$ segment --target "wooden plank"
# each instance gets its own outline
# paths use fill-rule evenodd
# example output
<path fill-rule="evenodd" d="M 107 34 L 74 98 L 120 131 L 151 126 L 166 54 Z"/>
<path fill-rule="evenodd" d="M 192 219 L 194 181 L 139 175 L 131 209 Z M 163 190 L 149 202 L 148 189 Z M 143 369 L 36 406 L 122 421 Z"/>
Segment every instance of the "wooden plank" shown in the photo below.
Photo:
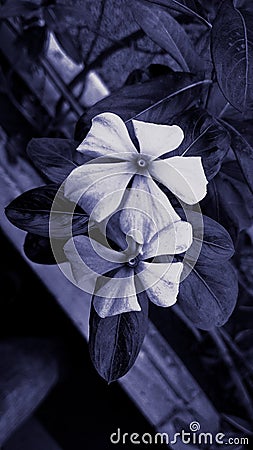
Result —
<path fill-rule="evenodd" d="M 59 376 L 61 363 L 59 355 L 59 349 L 55 342 L 47 339 L 25 338 L 3 340 L 0 344 L 0 443 L 1 446 L 12 434 L 34 411 L 53 387 L 59 381 Z"/>
<path fill-rule="evenodd" d="M 4 450 L 53 450 L 61 450 L 60 446 L 57 443 L 48 433 L 36 418 L 32 417 L 20 428 L 15 432 L 9 440 L 5 443 Z"/>

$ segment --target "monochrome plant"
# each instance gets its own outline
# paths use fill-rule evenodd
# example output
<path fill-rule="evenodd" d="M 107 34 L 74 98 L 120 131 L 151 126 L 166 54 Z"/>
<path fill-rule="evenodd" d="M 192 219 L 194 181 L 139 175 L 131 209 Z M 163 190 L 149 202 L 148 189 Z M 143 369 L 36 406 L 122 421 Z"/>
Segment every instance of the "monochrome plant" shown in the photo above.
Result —
<path fill-rule="evenodd" d="M 238 295 L 238 276 L 232 257 L 236 255 L 240 233 L 252 224 L 253 214 L 253 4 L 248 0 L 203 1 L 199 0 L 133 0 L 123 3 L 140 28 L 159 48 L 164 58 L 163 63 L 154 62 L 146 67 L 135 67 L 131 73 L 126 73 L 124 85 L 85 111 L 76 124 L 75 140 L 56 138 L 34 138 L 28 145 L 27 151 L 33 163 L 48 180 L 48 184 L 23 193 L 6 207 L 6 215 L 14 225 L 28 232 L 24 251 L 34 262 L 68 264 L 71 269 L 73 283 L 92 296 L 90 323 L 90 352 L 95 368 L 109 383 L 125 375 L 137 359 L 148 325 L 149 301 L 165 308 L 175 304 L 194 327 L 208 331 L 227 322 L 235 307 Z M 38 10 L 38 2 L 19 2 L 23 9 L 34 4 Z"/>

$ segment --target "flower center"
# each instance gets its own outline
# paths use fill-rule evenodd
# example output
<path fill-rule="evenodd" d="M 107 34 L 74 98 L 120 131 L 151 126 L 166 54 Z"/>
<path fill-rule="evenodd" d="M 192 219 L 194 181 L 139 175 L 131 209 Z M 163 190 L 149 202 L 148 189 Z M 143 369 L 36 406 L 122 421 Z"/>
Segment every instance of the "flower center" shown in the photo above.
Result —
<path fill-rule="evenodd" d="M 137 266 L 138 264 L 138 257 L 133 257 L 129 259 L 127 265 L 128 263 L 128 266 L 132 268 Z"/>
<path fill-rule="evenodd" d="M 147 165 L 147 161 L 145 159 L 141 158 L 140 157 L 137 161 L 138 166 L 141 168 L 145 168 Z"/>

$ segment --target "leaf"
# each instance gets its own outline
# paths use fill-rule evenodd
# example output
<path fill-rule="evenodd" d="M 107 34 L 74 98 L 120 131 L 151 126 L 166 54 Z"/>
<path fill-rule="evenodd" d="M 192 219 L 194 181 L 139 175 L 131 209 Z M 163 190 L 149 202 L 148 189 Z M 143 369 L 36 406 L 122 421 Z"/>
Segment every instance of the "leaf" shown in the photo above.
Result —
<path fill-rule="evenodd" d="M 171 72 L 165 76 L 158 77 L 150 81 L 129 86 L 125 86 L 99 102 L 92 107 L 81 117 L 77 123 L 75 136 L 76 140 L 81 140 L 85 137 L 91 126 L 91 119 L 98 114 L 106 111 L 118 114 L 125 122 L 137 117 L 141 120 L 156 123 L 167 123 L 175 115 L 187 108 L 200 94 L 202 86 L 208 84 L 210 80 L 200 80 L 191 74 Z"/>
<path fill-rule="evenodd" d="M 22 194 L 11 202 L 7 207 L 5 211 L 7 216 L 11 223 L 25 231 L 45 237 L 49 237 L 49 220 L 53 201 L 55 201 L 54 207 L 54 213 L 51 219 L 52 223 L 51 234 L 56 238 L 66 238 L 70 237 L 71 222 L 72 218 L 72 213 L 74 206 L 72 202 L 65 198 L 60 191 L 56 201 L 55 196 L 58 191 L 59 187 L 54 185 L 49 185 L 30 190 Z M 72 230 L 73 235 L 81 234 L 87 231 L 87 224 L 88 218 L 87 214 L 79 212 L 73 213 Z"/>
<path fill-rule="evenodd" d="M 245 296 L 251 303 L 251 299 L 253 295 L 253 243 L 252 239 L 250 235 L 252 227 L 250 229 L 240 233 L 237 244 L 237 251 L 234 260 L 235 266 L 237 267 L 239 280 L 240 284 L 242 285 L 244 290 Z M 253 308 L 249 309 L 246 305 L 246 312 L 241 299 L 241 306 L 238 310 L 238 315 L 240 315 L 238 323 L 244 326 L 245 324 L 245 318 L 251 324 L 253 319 Z M 250 325 L 247 326 L 250 328 Z"/>
<path fill-rule="evenodd" d="M 26 236 L 24 244 L 24 251 L 26 256 L 33 262 L 40 264 L 44 264 L 51 265 L 56 264 L 56 262 L 51 246 L 49 238 L 44 237 L 28 233 Z M 67 261 L 64 253 L 63 248 L 67 240 L 58 240 L 57 255 L 57 264 Z M 63 249 L 60 253 L 60 246 Z"/>
<path fill-rule="evenodd" d="M 78 157 L 83 159 L 82 163 L 87 162 L 84 155 L 79 155 L 80 152 L 76 152 L 77 143 L 69 139 L 47 138 L 37 138 L 30 141 L 27 148 L 27 153 L 34 164 L 42 173 L 46 175 L 49 180 L 57 183 L 61 183 L 66 179 L 70 172 L 76 168 L 79 164 L 74 159 Z"/>
<path fill-rule="evenodd" d="M 192 224 L 193 232 L 193 244 L 187 252 L 187 259 L 194 260 L 197 258 L 199 263 L 218 262 L 230 260 L 234 253 L 234 247 L 232 239 L 226 229 L 216 221 L 207 216 L 202 215 L 202 221 L 199 213 L 191 210 L 186 219 Z M 198 257 L 200 247 L 202 249 Z M 182 213 L 178 213 L 182 218 Z"/>
<path fill-rule="evenodd" d="M 223 112 L 228 106 L 235 111 L 236 111 L 227 101 L 227 100 L 224 96 L 217 82 L 214 82 L 212 86 L 210 88 L 207 106 L 206 108 L 209 112 L 211 114 L 215 117 L 219 117 L 223 116 Z"/>
<path fill-rule="evenodd" d="M 225 0 L 221 5 L 213 25 L 212 34 L 212 54 L 218 82 L 222 91 L 227 99 L 235 108 L 244 113 L 252 112 L 253 108 L 253 93 L 252 84 L 253 62 L 253 14 L 247 11 L 234 7 L 231 0 Z"/>
<path fill-rule="evenodd" d="M 240 332 L 236 335 L 235 341 L 242 351 L 245 358 L 249 364 L 253 366 L 253 351 L 252 346 L 253 336 L 253 332 L 252 328 L 250 329 L 244 330 Z"/>
<path fill-rule="evenodd" d="M 179 70 L 186 72 L 197 71 L 199 66 L 199 58 L 188 36 L 183 28 L 167 11 L 163 6 L 143 0 L 131 0 L 130 3 L 134 18 L 147 35 L 157 44 L 169 54 L 176 62 Z"/>
<path fill-rule="evenodd" d="M 220 169 L 222 162 L 228 151 L 230 146 L 230 137 L 228 131 L 215 119 L 205 110 L 199 108 L 190 110 L 174 118 L 173 122 L 181 127 L 184 132 L 184 139 L 180 147 L 176 150 L 175 154 L 187 156 L 201 156 L 203 165 L 207 179 L 210 180 L 217 174 Z"/>
<path fill-rule="evenodd" d="M 48 45 L 49 38 L 49 34 L 48 30 L 46 26 L 37 26 L 36 23 L 27 28 L 23 29 L 21 33 L 16 40 L 17 49 L 20 49 L 20 51 L 24 51 L 24 46 L 29 56 L 33 60 L 38 61 L 39 58 L 44 56 L 46 52 Z"/>
<path fill-rule="evenodd" d="M 181 13 L 187 14 L 193 17 L 203 23 L 209 28 L 211 28 L 211 24 L 201 15 L 204 12 L 200 4 L 197 0 L 179 0 L 181 1 L 173 0 L 148 0 L 149 2 L 157 5 L 161 5 L 167 7 L 170 11 L 171 9 Z"/>
<path fill-rule="evenodd" d="M 198 0 L 201 5 L 205 10 L 208 17 L 211 22 L 216 16 L 218 10 L 220 6 L 221 2 L 220 0 L 209 0 L 208 2 L 205 0 Z"/>
<path fill-rule="evenodd" d="M 253 148 L 246 139 L 235 126 L 233 126 L 222 120 L 221 123 L 227 128 L 230 133 L 231 137 L 231 147 L 234 152 L 247 184 L 253 195 Z M 239 124 L 239 128 L 242 127 L 243 129 L 243 124 Z"/>
<path fill-rule="evenodd" d="M 129 312 L 101 319 L 92 306 L 90 321 L 90 330 L 89 347 L 91 358 L 96 369 L 101 376 L 109 383 L 116 380 L 126 374 L 130 369 L 134 363 L 137 357 L 144 339 L 148 323 L 148 299 L 144 293 L 138 294 L 138 299 L 142 309 L 138 312 Z"/>
<path fill-rule="evenodd" d="M 27 18 L 33 17 L 35 12 L 39 10 L 41 2 L 40 0 L 27 1 L 23 0 L 7 0 L 4 5 L 0 5 L 0 19 L 6 19 L 12 17 L 19 16 L 23 16 Z"/>
<path fill-rule="evenodd" d="M 252 223 L 253 217 L 253 209 L 252 194 L 245 182 L 239 167 L 236 161 L 231 161 L 223 164 L 221 170 L 216 176 L 208 185 L 208 190 L 207 195 L 201 203 L 201 208 L 204 213 L 220 223 L 228 230 L 234 241 L 237 239 L 239 231 L 249 227 Z"/>
<path fill-rule="evenodd" d="M 187 278 L 180 283 L 180 287 L 178 299 L 178 304 L 185 314 L 192 322 L 195 326 L 201 329 L 207 330 L 217 326 L 221 326 L 227 322 L 235 307 L 238 293 L 238 283 L 235 270 L 232 265 L 228 262 L 221 264 L 216 262 L 212 264 L 208 260 L 205 262 L 197 263 L 190 273 Z"/>

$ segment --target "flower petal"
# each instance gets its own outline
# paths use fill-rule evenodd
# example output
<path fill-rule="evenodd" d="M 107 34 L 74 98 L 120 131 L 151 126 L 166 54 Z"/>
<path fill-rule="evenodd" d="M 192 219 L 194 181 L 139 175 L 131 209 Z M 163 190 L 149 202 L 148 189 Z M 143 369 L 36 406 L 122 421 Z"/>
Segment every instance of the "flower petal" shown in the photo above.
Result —
<path fill-rule="evenodd" d="M 166 153 L 178 148 L 183 140 L 184 136 L 183 130 L 179 126 L 175 125 L 170 126 L 168 125 L 161 125 L 145 122 L 140 121 L 132 120 L 133 125 L 136 136 L 139 142 L 141 153 L 147 154 L 151 156 L 155 159 Z"/>
<path fill-rule="evenodd" d="M 97 115 L 93 118 L 91 129 L 83 141 L 79 146 L 77 150 L 83 153 L 88 153 L 94 157 L 103 156 L 114 156 L 118 158 L 122 157 L 121 153 L 137 153 L 135 146 L 131 140 L 124 122 L 120 117 L 115 114 L 108 112 Z"/>
<path fill-rule="evenodd" d="M 208 182 L 205 175 L 201 160 L 201 157 L 186 157 L 176 156 L 163 160 L 153 161 L 150 165 L 150 172 L 154 178 L 163 184 L 181 200 L 188 204 L 195 204 L 204 198 L 207 192 L 206 187 Z"/>
<path fill-rule="evenodd" d="M 190 223 L 180 220 L 169 225 L 158 232 L 152 239 L 148 244 L 143 247 L 143 259 L 149 259 L 149 258 L 161 255 L 173 255 L 182 253 L 189 249 L 192 243 L 193 238 L 192 235 L 192 227 Z"/>
<path fill-rule="evenodd" d="M 115 162 L 111 164 L 85 164 L 72 171 L 65 182 L 64 191 L 65 196 L 74 202 L 78 202 L 85 212 L 92 215 L 92 219 L 99 222 L 107 217 L 118 208 L 123 196 L 125 190 L 130 180 L 134 173 L 133 165 L 129 162 Z"/>
<path fill-rule="evenodd" d="M 172 306 L 176 302 L 179 289 L 180 278 L 183 268 L 183 263 L 173 263 L 169 264 L 163 263 L 150 263 L 140 262 L 139 267 L 142 271 L 138 274 L 138 278 L 142 284 L 150 300 L 154 303 L 159 306 L 165 307 Z"/>
<path fill-rule="evenodd" d="M 133 181 L 131 189 L 127 190 L 127 195 L 122 202 L 123 208 L 120 217 L 120 225 L 122 230 L 125 234 L 130 236 L 140 244 L 147 242 L 161 229 L 170 223 L 180 220 L 180 218 L 176 213 L 165 194 L 161 191 L 152 178 L 140 175 L 135 175 Z"/>
<path fill-rule="evenodd" d="M 68 260 L 70 263 L 73 275 L 79 287 L 85 291 L 86 289 L 87 280 L 90 278 L 96 279 L 96 277 L 104 274 L 110 271 L 121 267 L 122 260 L 125 259 L 125 255 L 122 254 L 104 246 L 92 240 L 86 236 L 81 235 L 70 239 L 64 246 L 64 251 Z"/>
<path fill-rule="evenodd" d="M 99 279 L 97 283 L 93 302 L 95 310 L 102 318 L 132 311 L 140 311 L 141 309 L 136 296 L 134 280 L 134 271 L 126 267 L 122 267 L 115 275 L 115 277 L 110 279 L 107 281 Z"/>

